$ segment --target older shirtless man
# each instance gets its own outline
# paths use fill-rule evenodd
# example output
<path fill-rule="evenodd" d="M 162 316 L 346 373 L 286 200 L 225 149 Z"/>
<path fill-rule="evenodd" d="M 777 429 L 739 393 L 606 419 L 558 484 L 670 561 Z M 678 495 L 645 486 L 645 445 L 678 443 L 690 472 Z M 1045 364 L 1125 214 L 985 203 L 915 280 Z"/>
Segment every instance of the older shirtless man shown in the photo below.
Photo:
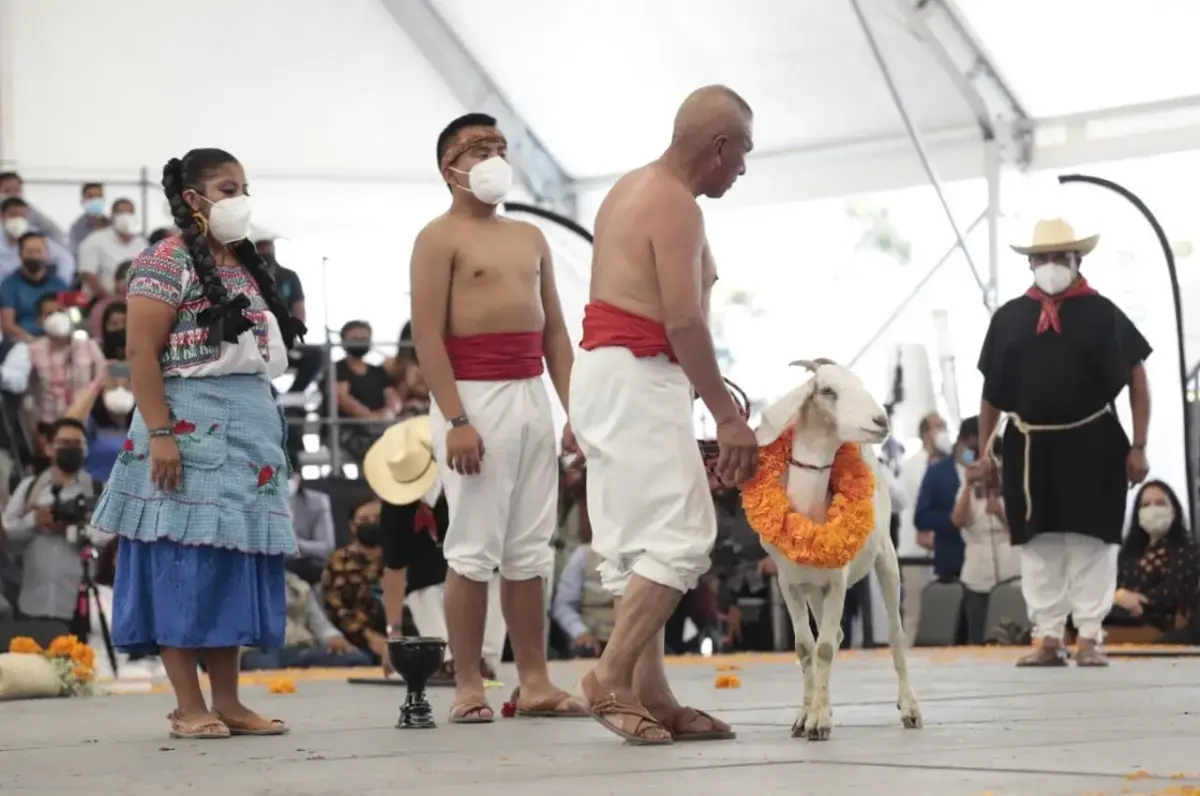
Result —
<path fill-rule="evenodd" d="M 722 380 L 708 326 L 708 300 L 716 275 L 696 196 L 722 197 L 744 171 L 745 157 L 752 147 L 752 113 L 746 102 L 729 88 L 712 86 L 693 92 L 678 110 L 671 144 L 661 158 L 619 179 L 600 207 L 596 222 L 590 301 L 585 310 L 583 342 L 572 375 L 570 418 L 588 465 L 588 503 L 593 532 L 593 549 L 605 560 L 600 571 L 606 588 L 621 598 L 611 638 L 597 666 L 583 679 L 582 690 L 596 719 L 632 744 L 656 744 L 735 737 L 726 724 L 677 702 L 665 677 L 662 629 L 681 598 L 708 569 L 716 531 L 715 512 L 693 425 L 693 387 L 718 422 L 719 474 L 729 484 L 751 477 L 758 461 L 755 435 L 740 415 Z"/>
<path fill-rule="evenodd" d="M 512 171 L 506 159 L 506 142 L 491 116 L 470 114 L 453 121 L 437 138 L 438 165 L 452 195 L 451 209 L 428 224 L 416 238 L 411 264 L 412 336 L 433 401 L 434 446 L 449 507 L 449 523 L 443 547 L 449 570 L 445 585 L 445 609 L 450 647 L 456 664 L 456 694 L 450 717 L 451 723 L 490 723 L 495 715 L 486 700 L 479 663 L 485 623 L 488 583 L 499 569 L 503 614 L 509 629 L 520 683 L 514 698 L 519 715 L 561 716 L 586 714 L 582 707 L 549 681 L 545 656 L 543 579 L 550 576 L 554 560 L 549 542 L 555 529 L 558 473 L 556 443 L 549 396 L 543 385 L 543 358 L 565 407 L 573 355 L 559 303 L 548 244 L 537 226 L 498 216 L 497 208 L 511 185 Z"/>

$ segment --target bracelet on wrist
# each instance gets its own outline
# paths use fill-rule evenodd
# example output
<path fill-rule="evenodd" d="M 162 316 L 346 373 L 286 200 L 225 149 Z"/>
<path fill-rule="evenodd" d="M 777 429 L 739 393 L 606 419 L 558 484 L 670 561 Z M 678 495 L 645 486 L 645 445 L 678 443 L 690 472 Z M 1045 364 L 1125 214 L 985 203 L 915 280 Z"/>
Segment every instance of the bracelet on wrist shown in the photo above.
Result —
<path fill-rule="evenodd" d="M 173 432 L 171 427 L 161 427 L 159 428 L 153 428 L 148 430 L 148 435 L 150 438 L 161 437 L 173 437 Z"/>

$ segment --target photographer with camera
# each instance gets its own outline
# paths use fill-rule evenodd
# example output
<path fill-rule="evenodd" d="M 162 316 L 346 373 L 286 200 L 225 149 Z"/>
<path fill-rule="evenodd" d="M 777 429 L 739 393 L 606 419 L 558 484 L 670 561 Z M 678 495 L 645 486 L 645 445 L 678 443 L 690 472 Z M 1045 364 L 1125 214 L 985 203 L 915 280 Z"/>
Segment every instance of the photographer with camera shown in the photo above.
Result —
<path fill-rule="evenodd" d="M 82 469 L 86 451 L 86 433 L 82 423 L 72 418 L 61 418 L 52 424 L 51 442 L 52 458 L 50 467 L 21 481 L 4 510 L 2 522 L 7 532 L 9 549 L 22 555 L 22 580 L 17 609 L 23 619 L 52 619 L 68 622 L 74 617 L 80 579 L 80 545 L 85 542 L 100 543 L 100 539 L 91 538 L 90 521 L 98 491 L 91 477 Z"/>

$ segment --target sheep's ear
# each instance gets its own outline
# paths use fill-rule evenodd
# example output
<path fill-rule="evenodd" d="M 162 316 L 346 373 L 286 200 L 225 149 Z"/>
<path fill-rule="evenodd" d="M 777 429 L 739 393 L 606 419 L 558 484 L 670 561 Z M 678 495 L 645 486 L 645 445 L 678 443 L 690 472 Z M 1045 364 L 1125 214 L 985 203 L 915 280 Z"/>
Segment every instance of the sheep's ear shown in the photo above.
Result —
<path fill-rule="evenodd" d="M 784 396 L 773 404 L 763 410 L 760 423 L 756 432 L 756 440 L 761 447 L 774 443 L 786 429 L 796 423 L 801 408 L 812 395 L 814 381 L 810 379 Z"/>
<path fill-rule="evenodd" d="M 836 366 L 837 364 L 835 361 L 827 358 L 818 358 L 814 361 L 817 366 L 832 365 Z"/>
<path fill-rule="evenodd" d="M 814 373 L 815 373 L 818 367 L 817 363 L 811 360 L 797 360 L 789 363 L 789 366 L 801 366 Z"/>

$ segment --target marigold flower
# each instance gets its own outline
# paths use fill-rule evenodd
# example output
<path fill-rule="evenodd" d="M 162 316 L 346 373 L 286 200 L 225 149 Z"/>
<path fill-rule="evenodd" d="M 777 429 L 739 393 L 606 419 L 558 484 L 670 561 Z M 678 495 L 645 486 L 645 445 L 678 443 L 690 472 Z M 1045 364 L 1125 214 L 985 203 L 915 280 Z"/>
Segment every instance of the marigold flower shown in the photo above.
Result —
<path fill-rule="evenodd" d="M 47 650 L 47 654 L 51 657 L 70 658 L 76 648 L 80 643 L 78 638 L 73 635 L 58 636 L 53 640 Z"/>
<path fill-rule="evenodd" d="M 734 689 L 742 687 L 740 678 L 735 675 L 719 675 L 716 679 L 714 684 L 717 689 Z"/>
<path fill-rule="evenodd" d="M 290 678 L 279 677 L 281 678 L 275 678 L 268 682 L 267 687 L 270 694 L 291 694 L 296 692 L 296 682 Z"/>
<path fill-rule="evenodd" d="M 19 636 L 11 639 L 8 652 L 18 654 L 41 654 L 43 651 L 39 644 L 32 638 Z"/>
<path fill-rule="evenodd" d="M 784 485 L 784 478 L 791 456 L 793 429 L 788 429 L 774 442 L 759 451 L 758 469 L 753 479 L 742 486 L 742 501 L 748 523 L 761 537 L 797 564 L 825 569 L 839 569 L 849 563 L 862 548 L 875 528 L 874 494 L 875 477 L 857 444 L 843 444 L 837 452 L 832 467 L 830 485 L 833 495 L 825 523 L 817 523 L 793 510 Z"/>
<path fill-rule="evenodd" d="M 95 658 L 95 653 L 92 647 L 86 644 L 77 644 L 70 654 L 70 660 L 77 665 L 90 669 L 94 668 Z"/>

